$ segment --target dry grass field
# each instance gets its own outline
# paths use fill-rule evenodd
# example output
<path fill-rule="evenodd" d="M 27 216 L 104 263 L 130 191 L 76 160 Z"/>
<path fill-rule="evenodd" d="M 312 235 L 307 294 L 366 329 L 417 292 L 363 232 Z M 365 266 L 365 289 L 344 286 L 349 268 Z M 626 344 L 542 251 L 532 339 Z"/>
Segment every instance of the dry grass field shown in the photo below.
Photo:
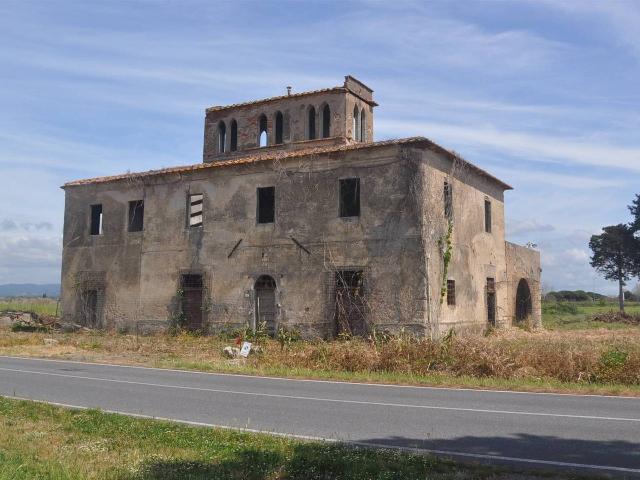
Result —
<path fill-rule="evenodd" d="M 259 348 L 246 359 L 228 359 L 222 349 L 234 344 L 234 336 L 196 336 L 188 334 L 147 336 L 95 331 L 72 333 L 13 332 L 6 328 L 0 330 L 0 354 L 207 371 L 355 381 L 546 391 L 616 394 L 640 396 L 640 326 L 622 323 L 605 323 L 594 320 L 594 315 L 616 309 L 615 305 L 546 303 L 542 306 L 544 329 L 531 332 L 516 328 L 480 336 L 466 337 L 451 335 L 439 341 L 423 340 L 403 335 L 392 337 L 381 336 L 364 340 L 356 339 L 328 342 L 318 341 L 312 342 L 282 338 L 278 341 L 261 336 L 250 339 Z M 33 310 L 49 314 L 56 302 L 37 299 Z M 9 309 L 20 310 L 21 304 L 15 300 L 0 305 L 0 311 Z M 640 305 L 631 304 L 627 311 L 640 311 Z"/>
<path fill-rule="evenodd" d="M 574 391 L 589 393 L 640 395 L 640 329 L 634 326 L 623 329 L 605 329 L 528 332 L 516 329 L 484 336 L 462 337 L 452 336 L 439 342 L 399 336 L 379 341 L 352 340 L 327 342 L 295 341 L 283 344 L 273 339 L 261 338 L 253 342 L 260 349 L 246 359 L 229 359 L 223 353 L 223 347 L 235 344 L 231 338 L 185 335 L 161 335 L 148 337 L 102 332 L 68 333 L 32 333 L 3 331 L 0 337 L 0 354 L 172 368 L 309 378 L 331 378 L 339 380 L 497 388 L 539 391 Z"/>

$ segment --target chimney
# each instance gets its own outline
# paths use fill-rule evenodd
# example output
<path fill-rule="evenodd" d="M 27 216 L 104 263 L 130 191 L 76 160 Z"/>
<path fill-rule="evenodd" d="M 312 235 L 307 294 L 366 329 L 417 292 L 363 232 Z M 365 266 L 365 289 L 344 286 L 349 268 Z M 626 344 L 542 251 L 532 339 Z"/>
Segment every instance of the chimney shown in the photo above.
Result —
<path fill-rule="evenodd" d="M 290 96 L 291 94 L 292 86 L 288 86 L 286 87 L 287 91 L 287 95 Z"/>

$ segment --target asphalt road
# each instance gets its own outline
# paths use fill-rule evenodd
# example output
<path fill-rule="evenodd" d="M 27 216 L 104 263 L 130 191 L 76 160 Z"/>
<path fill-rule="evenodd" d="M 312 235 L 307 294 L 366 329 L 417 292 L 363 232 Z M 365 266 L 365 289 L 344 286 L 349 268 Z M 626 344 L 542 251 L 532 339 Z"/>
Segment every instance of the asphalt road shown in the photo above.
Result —
<path fill-rule="evenodd" d="M 640 478 L 640 399 L 613 397 L 522 393 L 438 388 L 408 387 L 297 380 L 192 372 L 59 361 L 0 357 L 0 395 L 45 401 L 76 407 L 93 407 L 116 412 L 189 422 L 197 424 L 238 428 L 303 437 L 328 439 L 380 446 L 419 449 L 444 455 L 494 463 L 513 462 L 525 467 L 574 468 L 582 471 Z"/>

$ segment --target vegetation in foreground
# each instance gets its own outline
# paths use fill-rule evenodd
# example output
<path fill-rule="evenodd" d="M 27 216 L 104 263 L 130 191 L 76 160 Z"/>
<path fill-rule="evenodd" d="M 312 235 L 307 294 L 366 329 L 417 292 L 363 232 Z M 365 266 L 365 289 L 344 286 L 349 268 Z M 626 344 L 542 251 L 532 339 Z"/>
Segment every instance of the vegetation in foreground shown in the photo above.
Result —
<path fill-rule="evenodd" d="M 482 336 L 459 337 L 452 335 L 437 341 L 406 336 L 384 337 L 366 340 L 356 339 L 328 342 L 310 342 L 283 338 L 279 341 L 263 337 L 246 336 L 260 348 L 246 359 L 228 359 L 223 352 L 224 347 L 235 344 L 233 338 L 220 336 L 203 337 L 184 334 L 175 336 L 161 335 L 146 337 L 105 332 L 47 333 L 4 332 L 0 337 L 0 354 L 64 359 L 210 371 L 341 380 L 545 391 L 573 391 L 585 393 L 640 395 L 640 327 L 613 330 L 553 331 L 526 332 L 518 329 Z"/>
<path fill-rule="evenodd" d="M 33 402 L 13 400 L 0 397 L 0 480 L 54 479 L 59 480 L 93 479 L 134 480 L 208 479 L 266 480 L 385 479 L 512 479 L 561 478 L 537 473 L 521 473 L 508 469 L 459 464 L 425 455 L 350 447 L 338 444 L 299 441 L 262 434 L 245 433 L 219 429 L 192 427 L 168 422 L 138 419 L 91 410 L 70 410 Z"/>
<path fill-rule="evenodd" d="M 459 337 L 451 335 L 439 341 L 422 340 L 406 335 L 392 337 L 381 335 L 365 340 L 354 339 L 331 342 L 309 342 L 297 340 L 294 332 L 282 332 L 277 340 L 247 331 L 227 336 L 201 337 L 187 334 L 144 337 L 126 334 L 93 331 L 72 333 L 12 332 L 5 328 L 0 335 L 0 354 L 186 369 L 193 370 L 371 382 L 525 390 L 631 395 L 640 396 L 640 326 L 626 323 L 595 321 L 596 317 L 618 310 L 613 302 L 543 302 L 543 330 L 531 332 L 519 329 L 491 333 L 485 336 Z M 233 345 L 237 336 L 252 341 L 260 348 L 247 359 L 229 359 L 222 353 L 225 346 Z M 629 303 L 627 312 L 640 315 L 640 303 Z"/>

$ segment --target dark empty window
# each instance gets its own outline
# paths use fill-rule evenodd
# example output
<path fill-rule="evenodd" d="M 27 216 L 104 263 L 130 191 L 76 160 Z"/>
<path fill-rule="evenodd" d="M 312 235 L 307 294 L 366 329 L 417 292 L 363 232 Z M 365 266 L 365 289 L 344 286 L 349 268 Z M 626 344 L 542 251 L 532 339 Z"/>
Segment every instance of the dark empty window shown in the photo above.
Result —
<path fill-rule="evenodd" d="M 236 120 L 232 120 L 230 126 L 230 151 L 236 151 L 237 149 L 237 124 Z"/>
<path fill-rule="evenodd" d="M 366 116 L 364 108 L 363 108 L 361 112 L 360 121 L 360 140 L 363 142 L 367 141 L 366 140 Z"/>
<path fill-rule="evenodd" d="M 90 235 L 101 235 L 103 232 L 103 213 L 101 204 L 97 204 L 95 205 L 91 205 L 91 214 Z"/>
<path fill-rule="evenodd" d="M 449 182 L 445 181 L 444 186 L 443 194 L 444 202 L 444 211 L 446 219 L 450 221 L 453 219 L 453 197 L 452 186 Z"/>
<path fill-rule="evenodd" d="M 485 217 L 485 232 L 490 233 L 491 233 L 492 225 L 492 219 L 491 202 L 487 199 L 485 199 L 484 207 Z"/>
<path fill-rule="evenodd" d="M 316 112 L 314 107 L 313 106 L 309 108 L 308 115 L 308 134 L 307 138 L 311 140 L 316 138 L 316 127 L 315 123 L 316 119 Z"/>
<path fill-rule="evenodd" d="M 203 224 L 203 194 L 190 194 L 189 197 L 189 227 L 201 227 Z"/>
<path fill-rule="evenodd" d="M 259 120 L 259 128 L 258 141 L 260 147 L 266 147 L 268 144 L 267 118 L 263 113 Z"/>
<path fill-rule="evenodd" d="M 218 126 L 218 152 L 221 153 L 225 153 L 226 147 L 226 127 L 225 123 L 221 121 Z"/>
<path fill-rule="evenodd" d="M 447 280 L 447 305 L 454 306 L 456 303 L 455 280 Z"/>
<path fill-rule="evenodd" d="M 339 184 L 340 190 L 340 217 L 354 217 L 360 215 L 360 182 L 359 178 L 352 178 L 348 179 L 341 179 Z"/>
<path fill-rule="evenodd" d="M 144 211 L 144 200 L 137 200 L 129 202 L 128 227 L 128 232 L 136 232 L 144 230 L 143 229 Z"/>
<path fill-rule="evenodd" d="M 278 144 L 282 144 L 283 142 L 283 115 L 280 111 L 276 113 L 275 122 L 275 143 Z"/>
<path fill-rule="evenodd" d="M 359 141 L 360 141 L 361 137 L 360 138 L 361 132 L 360 114 L 357 104 L 355 107 L 354 105 L 353 118 L 353 136 L 354 140 Z"/>
<path fill-rule="evenodd" d="M 331 117 L 331 114 L 329 105 L 325 105 L 323 109 L 322 116 L 322 138 L 326 138 L 330 137 Z"/>
<path fill-rule="evenodd" d="M 275 187 L 263 187 L 257 189 L 257 223 L 262 224 L 269 223 L 273 223 L 275 218 Z"/>

